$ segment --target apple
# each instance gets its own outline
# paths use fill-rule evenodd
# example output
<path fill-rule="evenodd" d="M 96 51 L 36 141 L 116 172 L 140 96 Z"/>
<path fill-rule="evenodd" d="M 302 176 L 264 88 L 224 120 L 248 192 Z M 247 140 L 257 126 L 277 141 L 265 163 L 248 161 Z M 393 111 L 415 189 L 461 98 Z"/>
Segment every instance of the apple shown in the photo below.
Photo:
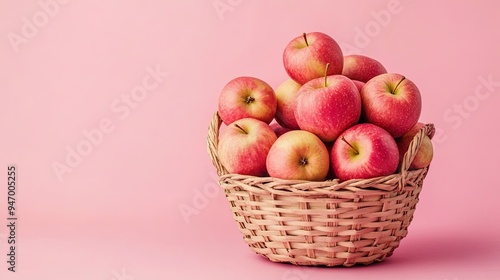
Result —
<path fill-rule="evenodd" d="M 347 77 L 340 75 L 333 75 L 322 78 L 313 79 L 302 86 L 297 94 L 294 114 L 300 129 L 315 133 L 323 142 L 332 142 L 345 130 L 358 122 L 361 114 L 361 100 L 360 95 L 354 83 Z"/>
<path fill-rule="evenodd" d="M 278 137 L 276 135 L 269 125 L 262 121 L 251 118 L 243 118 L 231 123 L 222 133 L 218 145 L 218 156 L 221 163 L 229 173 L 235 173 L 244 175 L 259 176 L 264 176 L 267 174 L 266 167 L 266 161 L 267 155 L 271 147 Z"/>
<path fill-rule="evenodd" d="M 289 180 L 299 180 L 322 181 L 326 178 L 329 168 L 329 155 L 327 149 L 321 140 L 312 133 L 300 130 L 293 130 L 281 135 L 272 146 L 267 156 L 266 165 L 270 176 L 277 178 Z"/>
<path fill-rule="evenodd" d="M 343 54 L 341 49 L 337 42 L 331 37 L 326 34 L 319 32 L 313 32 L 311 33 L 303 33 L 303 35 L 295 38 L 289 42 L 284 51 L 283 56 L 284 67 L 290 78 L 300 84 L 304 84 L 312 79 L 324 76 L 324 70 L 327 63 L 331 63 L 327 75 L 341 74 L 343 67 Z"/>
<path fill-rule="evenodd" d="M 290 79 L 281 84 L 276 90 L 275 92 L 277 100 L 277 106 L 275 118 L 278 123 L 282 126 L 292 129 L 300 129 L 296 121 L 294 114 L 295 100 L 296 94 L 302 85 Z"/>
<path fill-rule="evenodd" d="M 417 123 L 421 113 L 421 97 L 419 89 L 412 81 L 397 73 L 387 73 L 375 77 L 368 81 L 363 87 L 361 92 L 361 96 L 363 111 L 363 115 L 367 122 L 372 123 L 381 127 L 388 131 L 394 138 L 400 137 L 406 133 Z"/>
<path fill-rule="evenodd" d="M 366 83 L 361 81 L 355 80 L 350 79 L 352 80 L 352 81 L 356 86 L 359 92 L 361 93 L 362 88 L 365 84 Z"/>
<path fill-rule="evenodd" d="M 357 80 L 365 83 L 374 77 L 383 74 L 387 73 L 387 71 L 383 65 L 378 61 L 374 59 L 367 56 L 354 54 L 350 55 L 344 56 L 344 62 L 343 67 L 342 74 L 354 80 Z"/>
<path fill-rule="evenodd" d="M 292 129 L 284 127 L 277 123 L 271 123 L 269 126 L 271 127 L 277 136 L 278 137 L 287 132 L 292 130 Z"/>
<path fill-rule="evenodd" d="M 268 124 L 272 121 L 276 112 L 277 102 L 276 96 L 272 87 L 265 82 L 255 77 L 237 77 L 226 84 L 219 96 L 218 111 L 221 118 L 226 125 L 243 118 L 254 118 L 262 121 Z"/>
<path fill-rule="evenodd" d="M 413 160 L 410 165 L 409 170 L 420 169 L 429 166 L 432 160 L 433 156 L 433 146 L 430 138 L 426 134 L 422 140 L 421 144 Z M 401 164 L 403 159 L 404 154 L 408 151 L 409 146 L 414 137 L 425 125 L 422 123 L 417 123 L 413 128 L 401 137 L 396 139 L 397 144 L 399 149 L 399 160 Z"/>
<path fill-rule="evenodd" d="M 373 124 L 363 123 L 351 127 L 342 133 L 333 145 L 331 153 L 331 161 L 334 173 L 339 180 L 343 181 L 351 179 L 365 179 L 393 174 L 397 170 L 399 162 L 399 154 L 398 147 L 393 137 L 387 131 Z"/>

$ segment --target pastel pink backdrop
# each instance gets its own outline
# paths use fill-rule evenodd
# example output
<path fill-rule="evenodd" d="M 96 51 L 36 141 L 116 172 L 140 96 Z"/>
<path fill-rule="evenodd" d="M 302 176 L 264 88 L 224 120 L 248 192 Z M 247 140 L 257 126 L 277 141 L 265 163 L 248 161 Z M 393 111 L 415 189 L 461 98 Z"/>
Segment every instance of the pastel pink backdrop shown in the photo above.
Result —
<path fill-rule="evenodd" d="M 500 93 L 498 13 L 500 1 L 421 1 L 399 0 L 357 1 L 252 1 L 241 0 L 165 1 L 53 1 L 52 16 L 44 18 L 39 0 L 2 1 L 0 5 L 0 118 L 0 199 L 0 279 L 74 280 L 85 279 L 280 279 L 284 280 L 327 279 L 500 279 L 500 245 L 498 215 L 499 188 L 496 178 L 500 153 L 497 148 Z M 439 130 L 435 142 L 435 156 L 408 235 L 392 257 L 377 265 L 352 268 L 304 268 L 272 263 L 252 253 L 243 241 L 221 191 L 214 192 L 215 172 L 206 151 L 206 136 L 208 124 L 217 107 L 218 93 L 228 80 L 241 75 L 257 76 L 276 87 L 287 78 L 282 65 L 282 51 L 289 40 L 305 31 L 323 31 L 336 39 L 348 53 L 359 53 L 379 59 L 390 72 L 400 72 L 419 85 L 423 98 L 421 121 L 434 123 Z M 18 260 L 16 273 L 8 272 L 6 260 L 6 197 L 7 166 L 13 163 L 18 167 Z M 109 121 L 114 129 L 103 136 L 86 156 L 59 179 L 53 168 L 54 162 L 65 163 L 68 148 L 74 149 L 86 139 L 82 131 L 94 131 L 103 119 Z M 117 105 L 123 106 L 122 95 L 126 96 L 148 76 L 148 66 L 168 73 L 139 101 L 128 107 L 129 114 L 117 112 Z M 22 33 L 26 20 L 40 26 L 26 36 Z M 197 211 L 188 217 L 181 214 L 181 207 L 192 207 Z M 13 33 L 25 39 L 11 43 Z M 462 104 L 466 110 L 460 114 L 455 104 Z M 389 11 L 390 18 L 381 18 L 381 11 Z M 480 80 L 493 80 L 486 88 Z M 198 200 L 201 192 L 206 200 Z"/>

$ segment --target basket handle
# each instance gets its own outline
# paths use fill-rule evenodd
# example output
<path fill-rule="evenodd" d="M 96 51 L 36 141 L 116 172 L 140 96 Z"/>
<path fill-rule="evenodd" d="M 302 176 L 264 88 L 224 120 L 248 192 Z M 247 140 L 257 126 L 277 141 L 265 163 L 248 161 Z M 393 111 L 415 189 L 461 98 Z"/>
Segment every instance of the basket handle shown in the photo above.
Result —
<path fill-rule="evenodd" d="M 219 134 L 219 130 L 222 123 L 222 120 L 217 111 L 213 117 L 209 125 L 208 131 L 207 142 L 207 149 L 212 161 L 212 162 L 216 169 L 219 176 L 223 175 L 228 174 L 228 171 L 224 168 L 219 159 L 217 150 Z"/>
<path fill-rule="evenodd" d="M 426 135 L 430 138 L 434 137 L 435 129 L 434 124 L 430 123 L 431 124 L 425 124 L 415 135 L 403 157 L 400 174 L 401 174 L 401 178 L 397 189 L 402 190 L 406 183 L 407 174 L 410 166 L 416 155 L 421 145 L 423 139 Z"/>

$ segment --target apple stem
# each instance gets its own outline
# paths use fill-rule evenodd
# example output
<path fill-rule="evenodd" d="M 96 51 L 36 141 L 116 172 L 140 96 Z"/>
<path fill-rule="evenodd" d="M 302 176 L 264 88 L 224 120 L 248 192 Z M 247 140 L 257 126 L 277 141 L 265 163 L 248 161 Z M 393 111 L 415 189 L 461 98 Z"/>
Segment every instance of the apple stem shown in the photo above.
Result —
<path fill-rule="evenodd" d="M 359 154 L 358 150 L 353 147 L 342 135 L 341 140 L 342 140 L 351 148 L 355 151 L 356 155 L 360 155 Z"/>
<path fill-rule="evenodd" d="M 234 126 L 241 130 L 244 134 L 248 134 L 242 127 L 235 123 Z"/>
<path fill-rule="evenodd" d="M 328 69 L 330 65 L 330 63 L 327 63 L 325 67 L 325 87 L 329 86 L 327 85 Z"/>
<path fill-rule="evenodd" d="M 303 36 L 303 37 L 307 46 L 309 46 L 307 39 L 306 33 L 304 31 Z"/>
<path fill-rule="evenodd" d="M 402 76 L 401 80 L 400 80 L 392 91 L 392 94 L 395 94 L 396 90 L 400 84 L 401 84 L 404 79 L 405 81 L 405 76 Z"/>

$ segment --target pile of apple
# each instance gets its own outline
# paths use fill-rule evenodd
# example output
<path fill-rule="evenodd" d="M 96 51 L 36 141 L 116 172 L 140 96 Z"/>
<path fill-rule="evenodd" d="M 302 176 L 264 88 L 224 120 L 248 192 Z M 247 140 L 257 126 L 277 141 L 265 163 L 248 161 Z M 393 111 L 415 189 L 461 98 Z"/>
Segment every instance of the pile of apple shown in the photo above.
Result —
<path fill-rule="evenodd" d="M 232 80 L 225 86 L 220 94 L 218 109 L 219 116 L 227 126 L 220 136 L 218 146 L 218 156 L 221 163 L 230 173 L 257 176 L 269 176 L 282 179 L 320 181 L 337 178 L 341 181 L 352 179 L 364 179 L 393 174 L 400 168 L 403 156 L 414 136 L 424 124 L 418 122 L 422 106 L 420 91 L 413 82 L 401 74 L 389 73 L 379 61 L 363 55 L 344 55 L 336 41 L 325 33 L 311 32 L 293 39 L 286 47 L 283 54 L 284 68 L 291 79 L 284 82 L 275 90 L 263 80 L 253 77 L 239 77 Z M 430 165 L 433 153 L 431 140 L 426 135 L 410 167 L 415 170 Z"/>

